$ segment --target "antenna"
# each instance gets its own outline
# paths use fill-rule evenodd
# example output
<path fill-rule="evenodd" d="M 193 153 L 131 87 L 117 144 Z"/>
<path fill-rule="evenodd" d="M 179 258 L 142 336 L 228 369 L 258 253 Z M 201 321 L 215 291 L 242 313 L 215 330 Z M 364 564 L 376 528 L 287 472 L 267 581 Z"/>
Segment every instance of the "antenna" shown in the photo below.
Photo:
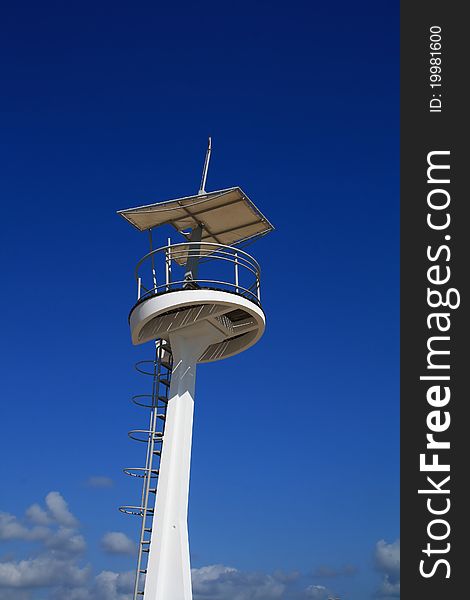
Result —
<path fill-rule="evenodd" d="M 261 306 L 260 287 L 260 266 L 252 256 L 234 244 L 265 235 L 274 227 L 238 186 L 206 193 L 205 186 L 211 151 L 211 141 L 209 137 L 200 190 L 196 195 L 118 211 L 120 215 L 140 231 L 149 231 L 163 225 L 171 225 L 181 235 L 182 241 L 150 250 L 137 264 L 135 275 L 137 286 L 137 301 L 129 315 L 132 344 L 138 345 L 150 342 L 153 350 L 151 359 L 138 362 L 135 369 L 148 380 L 147 390 L 140 390 L 132 399 L 135 404 L 149 410 L 148 427 L 130 430 L 128 437 L 146 446 L 145 466 L 126 468 L 124 472 L 142 483 L 141 495 L 137 503 L 120 507 L 121 512 L 140 517 L 141 521 L 133 600 L 192 600 L 191 573 L 187 522 L 193 415 L 197 364 L 213 362 L 236 355 L 254 345 L 262 337 L 265 327 L 265 314 Z M 185 235 L 190 228 L 191 236 Z"/>
<path fill-rule="evenodd" d="M 206 193 L 205 188 L 210 159 L 211 155 L 211 138 L 209 135 L 208 141 L 208 145 L 206 153 L 205 159 L 202 176 L 199 192 L 198 191 L 199 195 L 204 194 Z"/>

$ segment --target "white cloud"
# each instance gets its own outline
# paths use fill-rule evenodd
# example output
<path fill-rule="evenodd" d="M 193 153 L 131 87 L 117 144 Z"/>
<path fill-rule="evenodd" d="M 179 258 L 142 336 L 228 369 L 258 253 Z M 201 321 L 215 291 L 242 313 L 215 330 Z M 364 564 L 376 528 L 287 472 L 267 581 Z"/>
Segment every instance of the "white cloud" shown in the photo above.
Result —
<path fill-rule="evenodd" d="M 58 588 L 54 597 L 58 600 L 132 600 L 133 596 L 134 572 L 131 571 L 120 573 L 112 571 L 103 571 L 96 576 L 90 579 L 85 586 L 71 588 L 67 587 Z"/>
<path fill-rule="evenodd" d="M 66 527 L 75 527 L 78 525 L 78 521 L 68 509 L 68 504 L 60 493 L 55 491 L 53 491 L 47 494 L 45 501 L 50 514 L 56 522 Z"/>
<path fill-rule="evenodd" d="M 317 585 L 311 585 L 306 588 L 305 593 L 305 597 L 315 600 L 325 600 L 327 597 L 329 592 L 325 586 Z"/>
<path fill-rule="evenodd" d="M 136 550 L 136 545 L 128 536 L 121 532 L 107 532 L 103 537 L 101 542 L 104 550 L 112 554 L 134 554 Z"/>
<path fill-rule="evenodd" d="M 22 520 L 8 513 L 0 513 L 0 540 L 36 541 L 33 557 L 17 560 L 11 555 L 5 555 L 0 561 L 0 600 L 32 600 L 46 597 L 51 600 L 132 600 L 134 571 L 122 573 L 106 570 L 93 577 L 92 568 L 82 563 L 87 544 L 78 529 L 78 521 L 70 511 L 66 501 L 59 492 L 50 492 L 45 498 L 45 507 L 38 504 L 31 505 L 26 512 L 26 519 Z M 270 573 L 242 571 L 230 566 L 214 564 L 192 570 L 194 600 L 288 600 L 326 600 L 332 592 L 296 571 L 289 572 L 277 571 Z M 394 557 L 394 546 L 381 541 L 377 545 L 377 564 L 384 574 L 382 589 L 390 598 L 395 597 L 396 581 L 389 575 L 396 571 Z M 118 554 L 130 554 L 135 552 L 136 546 L 123 532 L 107 532 L 101 540 L 102 546 L 107 552 Z"/>
<path fill-rule="evenodd" d="M 194 600 L 242 600 L 326 600 L 333 593 L 323 585 L 306 585 L 305 579 L 299 572 L 295 571 L 289 573 L 277 571 L 271 574 L 251 572 L 246 572 L 219 564 L 207 566 L 197 569 L 192 569 L 192 576 Z"/>
<path fill-rule="evenodd" d="M 388 576 L 385 575 L 382 583 L 379 589 L 377 594 L 380 598 L 387 599 L 396 598 L 400 598 L 400 581 L 393 583 L 389 580 Z"/>
<path fill-rule="evenodd" d="M 85 542 L 82 536 L 77 533 L 75 529 L 78 525 L 78 521 L 69 510 L 66 502 L 59 492 L 50 492 L 46 497 L 45 501 L 48 511 L 44 510 L 39 504 L 33 504 L 25 512 L 26 520 L 20 520 L 14 515 L 0 511 L 0 540 L 42 541 L 47 548 L 69 553 L 78 553 L 83 551 L 85 547 Z M 28 521 L 34 524 L 29 526 Z"/>
<path fill-rule="evenodd" d="M 32 597 L 36 598 L 35 590 L 47 590 L 47 598 L 61 600 L 118 600 L 132 600 L 133 595 L 134 571 L 121 573 L 110 571 L 103 571 L 96 576 L 92 578 L 91 567 L 81 568 L 69 560 L 57 560 L 53 556 L 47 555 L 34 559 L 24 560 L 17 562 L 9 561 L 0 563 L 0 600 L 28 600 Z"/>
<path fill-rule="evenodd" d="M 378 570 L 383 574 L 383 580 L 376 596 L 383 598 L 400 598 L 400 541 L 398 540 L 390 544 L 381 539 L 376 545 L 375 554 L 376 565 Z"/>
<path fill-rule="evenodd" d="M 41 540 L 48 536 L 49 531 L 47 528 L 36 526 L 32 528 L 28 528 L 19 521 L 16 516 L 4 512 L 0 512 L 0 540 Z"/>
<path fill-rule="evenodd" d="M 72 555 L 58 556 L 49 549 L 45 549 L 42 555 L 36 558 L 16 562 L 10 559 L 0 563 L 0 600 L 31 600 L 36 597 L 37 589 L 47 593 L 47 599 L 54 600 L 132 600 L 134 577 L 134 571 L 123 572 L 104 571 L 93 577 L 90 567 L 81 567 L 77 562 L 77 557 Z M 247 572 L 223 565 L 212 565 L 192 570 L 194 600 L 273 600 L 326 600 L 328 591 L 325 587 L 316 585 L 304 586 L 299 585 L 300 574 L 296 572 L 289 573 L 277 572 L 271 574 Z"/>
<path fill-rule="evenodd" d="M 51 522 L 51 518 L 43 508 L 36 503 L 29 507 L 26 511 L 26 515 L 29 520 L 33 523 L 39 525 L 49 525 Z"/>
<path fill-rule="evenodd" d="M 277 600 L 285 597 L 286 584 L 267 574 L 242 572 L 234 568 L 221 565 L 213 565 L 192 570 L 193 591 L 195 600 L 225 600 L 229 598 L 233 600 Z"/>
<path fill-rule="evenodd" d="M 22 560 L 17 562 L 9 561 L 0 563 L 0 587 L 19 588 L 28 588 L 54 586 L 66 582 L 69 586 L 83 585 L 87 579 L 89 574 L 89 569 L 85 568 L 81 569 L 75 565 L 67 561 L 56 559 L 50 556 L 42 556 L 32 559 Z"/>
<path fill-rule="evenodd" d="M 72 588 L 65 586 L 57 588 L 54 594 L 53 598 L 56 600 L 97 600 L 91 593 L 88 586 L 84 587 L 76 587 Z"/>
<path fill-rule="evenodd" d="M 205 584 L 205 583 L 214 581 L 218 579 L 222 576 L 228 573 L 236 573 L 237 569 L 231 567 L 227 567 L 222 565 L 212 565 L 196 569 L 192 569 L 192 577 L 193 587 L 196 587 Z"/>
<path fill-rule="evenodd" d="M 113 480 L 110 478 L 106 476 L 92 476 L 86 482 L 89 487 L 98 488 L 109 488 L 113 486 Z"/>
<path fill-rule="evenodd" d="M 122 573 L 118 573 L 110 571 L 103 571 L 95 578 L 94 589 L 96 595 L 95 597 L 101 600 L 132 600 L 133 595 L 134 573 L 133 571 Z"/>
<path fill-rule="evenodd" d="M 386 543 L 385 540 L 380 540 L 376 545 L 376 551 L 375 555 L 378 568 L 383 571 L 391 575 L 399 576 L 400 570 L 400 541 L 398 540 L 390 544 Z"/>
<path fill-rule="evenodd" d="M 91 569 L 78 564 L 77 557 L 82 554 L 86 546 L 84 538 L 77 530 L 78 521 L 69 510 L 63 497 L 57 492 L 50 492 L 45 499 L 47 510 L 35 503 L 27 509 L 24 520 L 7 513 L 0 513 L 0 540 L 9 541 L 34 541 L 39 543 L 39 549 L 36 549 L 34 558 L 26 558 L 22 560 L 14 560 L 11 555 L 0 560 L 0 600 L 28 600 L 34 596 L 35 589 L 46 589 L 53 594 L 63 588 L 67 593 L 60 593 L 58 598 L 72 600 L 88 600 L 80 590 L 87 590 Z M 32 528 L 28 523 L 33 523 Z"/>
<path fill-rule="evenodd" d="M 85 538 L 75 530 L 70 528 L 60 527 L 58 531 L 51 535 L 45 542 L 46 547 L 66 555 L 77 555 L 83 553 L 86 548 Z"/>

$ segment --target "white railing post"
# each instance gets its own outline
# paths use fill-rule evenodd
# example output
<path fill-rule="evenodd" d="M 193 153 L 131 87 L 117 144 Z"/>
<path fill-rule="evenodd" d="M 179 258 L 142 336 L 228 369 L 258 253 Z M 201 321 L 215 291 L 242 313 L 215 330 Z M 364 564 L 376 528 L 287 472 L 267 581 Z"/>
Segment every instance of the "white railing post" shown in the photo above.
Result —
<path fill-rule="evenodd" d="M 157 283 L 156 272 L 154 264 L 153 264 L 152 268 L 152 272 L 154 289 L 154 294 L 157 294 Z M 152 255 L 152 261 L 154 261 L 154 257 Z"/>
<path fill-rule="evenodd" d="M 239 293 L 239 271 L 238 254 L 236 251 L 234 256 L 235 274 L 235 286 L 236 293 Z"/>
<path fill-rule="evenodd" d="M 171 278 L 171 240 L 172 239 L 168 238 L 167 243 L 167 247 L 165 250 L 166 272 L 166 290 L 168 291 L 170 290 Z"/>
<path fill-rule="evenodd" d="M 260 280 L 259 273 L 256 274 L 256 278 L 257 296 L 259 303 L 260 301 Z"/>
<path fill-rule="evenodd" d="M 153 290 L 154 294 L 157 294 L 157 282 L 155 266 L 155 258 L 153 248 L 153 243 L 152 230 L 151 228 L 147 231 L 149 232 L 150 250 L 151 259 L 152 271 L 153 282 L 154 286 Z"/>
<path fill-rule="evenodd" d="M 170 290 L 169 289 L 169 259 L 168 255 L 169 251 L 169 248 L 165 248 L 165 277 L 166 291 Z"/>
<path fill-rule="evenodd" d="M 141 277 L 138 277 L 137 284 L 137 300 L 140 300 L 141 296 L 141 285 L 142 281 Z"/>

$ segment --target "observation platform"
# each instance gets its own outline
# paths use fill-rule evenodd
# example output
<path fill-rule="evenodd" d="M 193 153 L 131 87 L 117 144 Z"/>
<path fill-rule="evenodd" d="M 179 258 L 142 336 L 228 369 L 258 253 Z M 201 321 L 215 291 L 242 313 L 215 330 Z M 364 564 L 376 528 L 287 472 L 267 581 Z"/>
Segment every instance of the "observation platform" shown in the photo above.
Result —
<path fill-rule="evenodd" d="M 217 341 L 209 346 L 199 358 L 198 362 L 211 362 L 232 356 L 255 344 L 262 335 L 265 327 L 265 317 L 260 300 L 260 268 L 256 260 L 246 252 L 238 248 L 221 244 L 201 241 L 167 245 L 150 252 L 138 262 L 135 272 L 137 287 L 137 302 L 130 312 L 129 319 L 133 344 L 138 345 L 154 339 L 163 339 L 170 343 L 170 334 L 177 331 L 184 335 L 184 330 L 203 323 L 205 327 L 209 326 Z M 188 263 L 197 261 L 197 274 L 191 273 L 188 277 Z"/>
<path fill-rule="evenodd" d="M 154 339 L 164 339 L 171 344 L 170 333 L 192 328 L 197 324 L 210 328 L 212 334 L 216 334 L 217 342 L 210 345 L 197 362 L 210 362 L 237 354 L 255 343 L 262 336 L 265 326 L 265 319 L 260 300 L 260 268 L 256 260 L 239 247 L 272 231 L 273 226 L 239 187 L 207 192 L 203 189 L 207 167 L 207 157 L 201 190 L 195 195 L 119 211 L 120 215 L 136 228 L 150 233 L 151 251 L 139 261 L 135 273 L 138 289 L 137 302 L 131 311 L 129 319 L 133 344 L 141 344 Z M 153 251 L 151 231 L 163 225 L 170 225 L 187 241 L 160 247 Z"/>

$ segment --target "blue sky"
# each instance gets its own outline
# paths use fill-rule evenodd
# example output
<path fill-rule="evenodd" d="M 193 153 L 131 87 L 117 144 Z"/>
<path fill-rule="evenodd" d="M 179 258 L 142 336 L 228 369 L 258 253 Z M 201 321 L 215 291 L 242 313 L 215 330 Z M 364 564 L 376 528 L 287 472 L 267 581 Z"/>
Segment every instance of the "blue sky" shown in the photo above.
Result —
<path fill-rule="evenodd" d="M 131 347 L 126 317 L 135 297 L 133 267 L 147 249 L 147 239 L 114 214 L 119 209 L 197 192 L 208 134 L 214 138 L 207 190 L 240 185 L 277 228 L 251 249 L 263 268 L 262 293 L 267 319 L 266 333 L 257 346 L 235 358 L 198 369 L 189 523 L 193 566 L 205 598 L 267 599 L 324 598 L 330 590 L 344 600 L 364 600 L 378 594 L 396 597 L 395 542 L 399 536 L 398 323 L 398 91 L 398 2 L 292 2 L 68 3 L 15 3 L 5 9 L 1 27 L 2 76 L 0 149 L 2 220 L 2 375 L 0 512 L 8 516 L 0 520 L 0 599 L 81 598 L 94 593 L 107 600 L 126 600 L 126 573 L 134 568 L 134 558 L 124 538 L 102 538 L 112 532 L 136 539 L 137 522 L 118 513 L 115 506 L 136 501 L 139 491 L 120 468 L 143 461 L 142 449 L 129 442 L 126 430 L 143 425 L 146 417 L 128 401 L 143 386 L 132 364 L 151 355 L 151 347 Z M 78 573 L 76 586 L 56 580 L 24 582 L 18 564 L 52 558 Z"/>

